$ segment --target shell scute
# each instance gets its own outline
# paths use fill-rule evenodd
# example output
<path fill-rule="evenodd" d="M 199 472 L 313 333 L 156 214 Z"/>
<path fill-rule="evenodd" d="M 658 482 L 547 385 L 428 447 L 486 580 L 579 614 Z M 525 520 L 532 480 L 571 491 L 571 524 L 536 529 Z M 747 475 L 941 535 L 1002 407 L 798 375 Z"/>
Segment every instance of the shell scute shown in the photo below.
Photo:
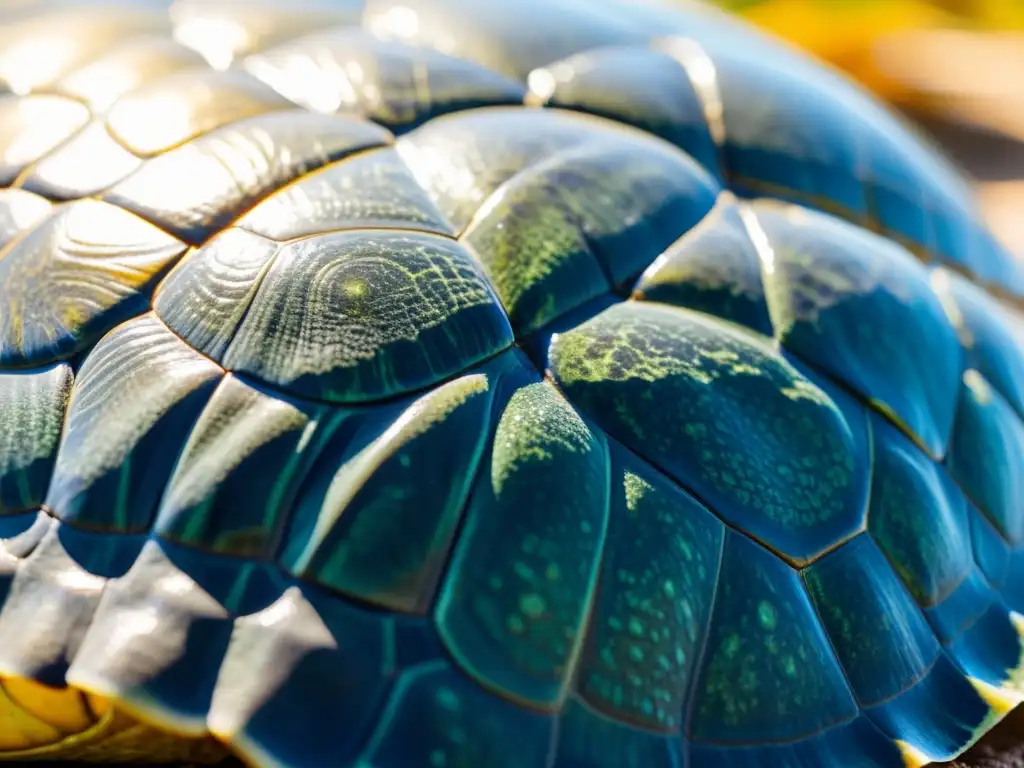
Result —
<path fill-rule="evenodd" d="M 490 431 L 490 414 L 496 385 L 506 361 L 500 359 L 414 399 L 405 399 L 395 406 L 377 407 L 338 415 L 323 428 L 325 444 L 297 499 L 280 561 L 289 572 L 360 600 L 401 612 L 427 614 L 465 508 Z"/>
<path fill-rule="evenodd" d="M 392 618 L 366 612 L 305 586 L 290 585 L 268 607 L 236 620 L 216 682 L 208 719 L 211 731 L 253 761 L 279 761 L 294 765 L 343 765 L 356 755 L 373 730 L 393 681 L 395 661 L 392 650 L 395 632 Z"/>
<path fill-rule="evenodd" d="M 634 288 L 634 298 L 697 310 L 738 324 L 769 337 L 774 334 L 763 282 L 761 257 L 746 228 L 741 207 L 730 193 L 724 192 L 719 195 L 714 208 L 697 224 L 662 253 L 645 271 Z"/>
<path fill-rule="evenodd" d="M 98 201 L 80 200 L 56 209 L 53 215 L 8 248 L 0 259 L 0 284 L 19 287 L 17 292 L 8 296 L 4 312 L 0 319 L 0 368 L 34 366 L 66 359 L 94 345 L 105 333 L 148 309 L 148 294 L 157 280 L 187 250 L 184 244 L 128 212 Z"/>
<path fill-rule="evenodd" d="M 428 47 L 411 45 L 406 41 L 381 39 L 365 29 L 342 27 L 324 32 L 316 32 L 252 55 L 245 60 L 245 68 L 292 101 L 316 112 L 359 114 L 400 134 L 437 116 L 458 110 L 489 106 L 522 104 L 526 88 L 518 82 L 463 58 L 458 58 Z"/>
<path fill-rule="evenodd" d="M 358 118 L 318 114 L 284 108 L 232 122 L 147 160 L 133 173 L 104 193 L 103 199 L 132 211 L 194 246 L 202 243 L 232 222 L 268 194 L 305 173 L 359 151 L 388 144 L 393 140 L 388 131 Z"/>
<path fill-rule="evenodd" d="M 589 621 L 589 629 L 577 675 L 577 690 L 585 705 L 616 720 L 639 724 L 646 729 L 678 734 L 682 729 L 687 697 L 698 662 L 718 580 L 725 526 L 711 513 L 672 482 L 618 446 L 612 450 L 612 490 L 609 529 L 597 591 Z"/>
<path fill-rule="evenodd" d="M 867 444 L 862 417 L 848 418 L 843 409 L 825 392 L 759 338 L 703 314 L 644 302 L 627 302 L 608 309 L 570 331 L 554 335 L 547 355 L 552 375 L 570 399 L 614 437 L 670 475 L 728 521 L 799 564 L 806 563 L 863 528 L 867 488 Z M 666 418 L 660 403 L 671 404 L 672 418 Z"/>
<path fill-rule="evenodd" d="M 955 756 L 989 714 L 989 707 L 963 674 L 945 654 L 919 608 L 870 537 L 862 534 L 807 568 L 803 575 L 814 604 L 860 706 L 884 732 L 936 760 Z M 955 709 L 943 702 L 956 702 Z"/>
<path fill-rule="evenodd" d="M 500 186 L 483 205 L 461 239 L 473 249 L 493 283 L 518 335 L 530 334 L 607 291 L 627 289 L 645 268 L 708 213 L 715 201 L 718 186 L 686 156 L 638 136 L 595 132 L 594 138 L 580 146 L 558 152 L 520 172 Z"/>
<path fill-rule="evenodd" d="M 270 267 L 222 360 L 227 369 L 254 376 L 293 393 L 337 403 L 365 402 L 401 394 L 432 385 L 507 348 L 513 340 L 508 321 L 478 265 L 467 252 L 451 240 L 431 235 L 380 230 L 357 230 L 297 241 L 283 248 Z"/>
<path fill-rule="evenodd" d="M 583 52 L 532 71 L 528 77 L 531 98 L 548 106 L 581 111 L 631 125 L 671 142 L 699 162 L 705 170 L 717 178 L 719 173 L 719 155 L 715 132 L 709 125 L 706 102 L 688 74 L 687 64 L 700 54 L 699 47 L 691 42 L 689 46 L 664 46 L 660 49 L 638 46 L 609 46 Z"/>
<path fill-rule="evenodd" d="M 608 520 L 609 468 L 607 444 L 601 432 L 592 429 L 550 382 L 538 381 L 524 369 L 505 383 L 512 391 L 496 402 L 494 436 L 476 479 L 462 532 L 437 604 L 437 621 L 442 638 L 455 658 L 474 678 L 514 699 L 548 709 L 557 708 L 565 696 L 576 665 L 595 585 Z"/>
<path fill-rule="evenodd" d="M 765 287 L 776 335 L 785 347 L 840 380 L 892 418 L 937 458 L 943 458 L 952 428 L 962 362 L 957 336 L 929 282 L 929 273 L 907 251 L 885 239 L 828 216 L 795 207 L 759 201 L 753 207 L 771 253 L 771 263 L 766 270 Z"/>
<path fill-rule="evenodd" d="M 485 764 L 494 768 L 532 768 L 546 763 L 555 737 L 553 717 L 520 707 L 482 690 L 444 660 L 424 664 L 407 671 L 399 678 L 387 708 L 380 716 L 377 729 L 360 761 L 361 765 L 383 768 L 404 763 L 442 768 L 474 768 Z"/>

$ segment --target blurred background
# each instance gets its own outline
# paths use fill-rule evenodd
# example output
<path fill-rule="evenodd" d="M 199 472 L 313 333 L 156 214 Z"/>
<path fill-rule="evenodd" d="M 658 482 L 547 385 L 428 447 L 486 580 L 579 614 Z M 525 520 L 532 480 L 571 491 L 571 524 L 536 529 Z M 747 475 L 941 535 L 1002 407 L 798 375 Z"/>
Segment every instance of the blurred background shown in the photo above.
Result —
<path fill-rule="evenodd" d="M 991 226 L 1013 250 L 1024 255 L 1024 0 L 713 0 L 714 3 L 789 41 L 840 68 L 907 115 L 935 137 L 973 179 Z"/>

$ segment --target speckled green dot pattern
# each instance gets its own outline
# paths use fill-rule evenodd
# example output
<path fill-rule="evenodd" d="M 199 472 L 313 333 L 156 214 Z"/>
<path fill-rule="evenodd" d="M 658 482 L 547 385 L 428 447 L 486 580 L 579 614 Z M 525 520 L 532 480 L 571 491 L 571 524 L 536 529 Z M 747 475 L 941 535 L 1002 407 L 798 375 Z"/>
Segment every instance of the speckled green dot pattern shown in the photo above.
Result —
<path fill-rule="evenodd" d="M 963 496 L 946 474 L 894 428 L 876 420 L 874 473 L 868 528 L 916 599 L 925 606 L 938 602 L 951 591 L 970 569 L 972 564 L 966 504 Z"/>
<path fill-rule="evenodd" d="M 697 687 L 689 734 L 698 741 L 757 744 L 769 740 L 792 741 L 854 718 L 858 710 L 798 573 L 763 548 L 738 533 L 730 532 L 726 537 L 719 588 L 710 625 L 705 661 Z"/>
<path fill-rule="evenodd" d="M 552 341 L 550 357 L 551 372 L 570 398 L 611 434 L 690 489 L 725 518 L 799 563 L 808 560 L 863 527 L 865 480 L 854 471 L 862 460 L 853 431 L 832 399 L 790 365 L 764 341 L 695 312 L 645 303 L 616 305 Z M 659 403 L 673 402 L 673 418 L 665 419 Z"/>
<path fill-rule="evenodd" d="M 611 516 L 605 555 L 578 680 L 580 695 L 590 706 L 615 718 L 635 722 L 646 728 L 672 733 L 680 728 L 691 677 L 696 666 L 717 582 L 724 528 L 721 522 L 669 480 L 624 449 L 613 450 Z"/>
<path fill-rule="evenodd" d="M 609 464 L 606 440 L 589 426 L 550 382 L 525 383 L 510 396 L 498 420 L 491 449 L 478 476 L 467 513 L 467 519 L 438 607 L 438 627 L 458 660 L 484 682 L 517 698 L 549 707 L 557 705 L 565 694 L 595 590 L 597 571 L 606 535 L 609 486 Z"/>

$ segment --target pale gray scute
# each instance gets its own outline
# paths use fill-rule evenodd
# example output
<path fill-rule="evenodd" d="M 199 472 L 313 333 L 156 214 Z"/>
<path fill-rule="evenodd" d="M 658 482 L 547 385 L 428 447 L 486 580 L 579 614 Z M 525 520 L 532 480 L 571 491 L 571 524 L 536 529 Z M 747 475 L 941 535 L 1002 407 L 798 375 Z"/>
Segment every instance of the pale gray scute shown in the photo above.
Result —
<path fill-rule="evenodd" d="M 52 211 L 53 205 L 44 198 L 21 189 L 9 188 L 0 190 L 0 249 L 8 246 L 12 241 L 43 221 Z"/>
<path fill-rule="evenodd" d="M 0 374 L 0 514 L 16 513 L 39 507 L 44 500 L 54 458 L 60 441 L 66 404 L 72 388 L 73 374 L 70 365 L 61 363 L 39 370 L 17 371 Z"/>
<path fill-rule="evenodd" d="M 0 316 L 0 362 L 16 365 L 31 365 L 63 359 L 93 343 L 99 336 L 147 307 L 145 291 L 187 249 L 184 244 L 129 212 L 96 200 L 84 199 L 62 206 L 48 219 L 15 244 L 0 259 L 0 285 L 17 287 L 5 294 L 5 310 Z"/>
<path fill-rule="evenodd" d="M 240 70 L 218 71 L 207 69 L 189 69 L 157 80 L 128 93 L 114 102 L 106 116 L 107 125 L 112 135 L 128 149 L 141 157 L 152 157 L 227 124 L 272 111 L 288 109 L 294 105 L 258 80 Z"/>
<path fill-rule="evenodd" d="M 148 435 L 173 406 L 201 388 L 210 386 L 222 373 L 219 368 L 183 343 L 151 314 L 124 324 L 100 341 L 82 366 L 70 402 L 64 439 L 61 444 L 46 505 L 56 513 L 73 513 L 78 496 L 87 492 L 94 482 L 115 471 L 127 476 L 135 471 L 129 460 L 137 444 Z"/>
<path fill-rule="evenodd" d="M 252 56 L 245 63 L 245 68 L 294 102 L 318 112 L 347 112 L 363 115 L 396 130 L 416 125 L 438 114 L 473 106 L 522 103 L 526 90 L 522 84 L 467 60 L 449 56 L 438 50 L 393 40 L 382 40 L 362 28 L 342 27 L 323 32 L 316 32 Z"/>
<path fill-rule="evenodd" d="M 0 540 L 0 556 L 8 555 L 14 558 L 22 559 L 28 556 L 39 545 L 50 529 L 58 524 L 56 520 L 44 511 L 36 512 L 36 518 L 29 528 L 14 536 Z"/>
<path fill-rule="evenodd" d="M 86 102 L 95 114 L 109 107 L 116 99 L 143 84 L 183 69 L 202 65 L 203 59 L 198 53 L 163 35 L 137 35 L 126 39 L 86 65 L 70 72 L 53 86 L 57 92 L 75 97 Z"/>
<path fill-rule="evenodd" d="M 332 164 L 309 174 L 268 197 L 238 221 L 237 226 L 278 241 L 331 231 L 365 228 L 393 228 L 424 231 L 453 236 L 454 230 L 417 182 L 396 151 L 389 147 L 364 152 Z"/>
<path fill-rule="evenodd" d="M 21 184 L 24 188 L 52 199 L 74 199 L 96 194 L 119 182 L 137 169 L 144 161 L 126 149 L 112 137 L 102 120 L 93 120 L 72 138 L 35 164 Z"/>
<path fill-rule="evenodd" d="M 240 2 L 236 0 L 175 0 L 170 10 L 175 39 L 199 52 L 212 66 L 224 69 L 256 51 L 262 50 L 278 42 L 292 39 L 311 30 L 321 30 L 338 25 L 359 26 L 365 0 L 305 0 L 301 3 L 260 0 L 256 2 Z M 210 28 L 232 30 L 233 34 L 210 34 Z"/>
<path fill-rule="evenodd" d="M 152 159 L 106 194 L 105 198 L 139 214 L 194 244 L 200 243 L 232 222 L 250 206 L 262 200 L 267 194 L 302 175 L 357 151 L 390 143 L 393 137 L 384 129 L 362 119 L 292 110 L 280 110 L 225 126 Z"/>
<path fill-rule="evenodd" d="M 102 7 L 53 7 L 49 9 L 0 25 L 0 84 L 17 93 L 26 93 L 51 87 L 87 62 L 93 61 L 124 40 L 139 34 L 164 32 L 168 26 L 166 14 L 140 3 L 136 5 L 123 4 L 113 13 Z M 47 66 L 40 66 L 38 50 L 47 51 Z M 34 55 L 26 55 L 26 43 Z"/>
<path fill-rule="evenodd" d="M 156 315 L 191 346 L 214 360 L 220 361 L 254 296 L 262 278 L 278 250 L 278 245 L 243 229 L 233 227 L 221 232 L 201 247 L 188 253 L 157 288 L 153 304 Z"/>
<path fill-rule="evenodd" d="M 11 186 L 26 167 L 43 157 L 85 125 L 89 118 L 88 109 L 80 103 L 67 98 L 46 94 L 21 97 L 12 95 L 0 95 L 0 185 Z"/>
<path fill-rule="evenodd" d="M 295 241 L 283 247 L 272 265 L 224 358 L 225 368 L 250 374 L 303 395 L 344 402 L 369 400 L 432 384 L 506 348 L 513 341 L 511 329 L 490 287 L 473 258 L 453 241 L 438 236 L 382 230 L 356 230 Z"/>
<path fill-rule="evenodd" d="M 221 667 L 207 720 L 211 732 L 248 752 L 254 745 L 247 743 L 244 732 L 245 724 L 256 715 L 261 705 L 272 697 L 273 693 L 286 685 L 298 666 L 309 656 L 337 651 L 338 643 L 330 629 L 298 587 L 290 587 L 279 599 L 262 611 L 238 619 L 235 623 L 230 643 Z M 262 670 L 260 674 L 253 674 L 254 669 Z"/>
<path fill-rule="evenodd" d="M 556 153 L 610 133 L 632 135 L 649 140 L 644 133 L 632 132 L 615 123 L 560 110 L 531 110 L 498 107 L 443 116 L 398 139 L 397 149 L 413 174 L 458 232 L 462 232 L 484 202 L 503 183 L 528 167 Z"/>
<path fill-rule="evenodd" d="M 125 705 L 152 710 L 160 705 L 147 697 L 144 685 L 172 667 L 184 654 L 196 626 L 231 621 L 227 609 L 170 560 L 156 541 L 149 540 L 126 575 L 109 582 L 66 676 L 69 685 L 118 700 Z M 173 712 L 158 712 L 162 726 L 182 736 L 203 736 L 207 731 L 205 717 Z M 213 683 L 199 678 L 211 670 L 192 670 L 194 686 L 200 688 Z"/>
<path fill-rule="evenodd" d="M 0 612 L 0 636 L 5 640 L 0 646 L 0 674 L 39 680 L 52 685 L 61 684 L 63 671 L 74 657 L 82 638 L 92 619 L 107 580 L 88 572 L 69 555 L 59 537 L 59 526 L 54 524 L 19 568 Z"/>

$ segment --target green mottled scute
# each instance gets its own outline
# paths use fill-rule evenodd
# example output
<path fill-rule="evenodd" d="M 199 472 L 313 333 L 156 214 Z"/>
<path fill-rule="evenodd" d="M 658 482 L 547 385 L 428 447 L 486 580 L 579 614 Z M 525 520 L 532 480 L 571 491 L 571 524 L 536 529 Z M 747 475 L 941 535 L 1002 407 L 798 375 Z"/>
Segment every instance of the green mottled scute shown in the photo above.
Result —
<path fill-rule="evenodd" d="M 439 628 L 456 657 L 492 686 L 514 692 L 518 698 L 548 707 L 562 697 L 582 641 L 582 631 L 595 586 L 597 565 L 606 536 L 609 480 L 607 448 L 604 438 L 595 433 L 549 382 L 529 382 L 528 378 L 510 397 L 496 424 L 492 450 L 486 458 L 471 497 L 461 543 L 453 555 L 447 586 L 438 605 Z"/>
<path fill-rule="evenodd" d="M 709 629 L 706 663 L 698 686 L 699 704 L 694 712 L 693 733 L 699 740 L 720 741 L 728 735 L 751 744 L 771 737 L 785 741 L 801 735 L 796 729 L 809 726 L 820 730 L 849 718 L 857 711 L 851 693 L 841 684 L 842 674 L 797 573 L 738 533 L 728 534 L 722 563 L 721 588 Z"/>
<path fill-rule="evenodd" d="M 646 303 L 616 305 L 573 330 L 555 337 L 551 346 L 551 371 L 565 392 L 612 435 L 695 492 L 727 519 L 797 560 L 805 561 L 861 527 L 866 480 L 856 471 L 863 459 L 853 432 L 836 403 L 761 340 L 693 312 Z M 660 404 L 672 402 L 673 418 L 666 418 Z"/>
<path fill-rule="evenodd" d="M 899 768 L 958 759 L 1024 697 L 1024 266 L 991 236 L 969 184 L 946 158 L 858 87 L 706 4 L 665 0 L 65 0 L 0 2 L 0 764 L 118 762 L 144 765 L 236 763 L 258 768 Z"/>
<path fill-rule="evenodd" d="M 724 529 L 720 521 L 666 478 L 626 451 L 613 452 L 611 516 L 599 591 L 592 610 L 591 627 L 580 666 L 579 696 L 596 710 L 668 733 L 680 728 L 684 699 L 694 673 L 716 584 Z"/>

